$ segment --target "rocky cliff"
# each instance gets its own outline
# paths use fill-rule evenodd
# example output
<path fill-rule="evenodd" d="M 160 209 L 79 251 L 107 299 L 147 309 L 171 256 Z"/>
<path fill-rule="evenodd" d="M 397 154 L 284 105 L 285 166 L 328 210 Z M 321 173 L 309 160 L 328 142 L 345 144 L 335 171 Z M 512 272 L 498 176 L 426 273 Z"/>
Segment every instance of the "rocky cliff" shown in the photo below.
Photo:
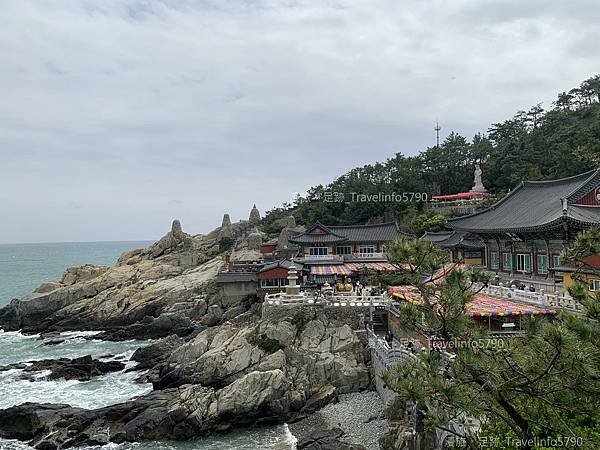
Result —
<path fill-rule="evenodd" d="M 98 267 L 89 265 L 67 269 L 61 281 L 45 283 L 29 295 L 19 300 L 13 300 L 7 307 L 0 309 L 0 327 L 6 330 L 21 330 L 29 332 L 93 329 L 111 330 L 114 339 L 120 336 L 114 330 L 121 330 L 120 337 L 159 337 L 174 333 L 184 335 L 193 331 L 196 325 L 201 325 L 205 315 L 222 314 L 225 308 L 220 303 L 213 281 L 223 264 L 222 252 L 216 236 L 191 236 L 183 232 L 179 221 L 174 221 L 171 231 L 150 247 L 126 252 L 119 259 L 116 267 Z M 211 317 L 204 322 L 216 322 Z M 241 231 L 231 226 L 235 233 Z"/>
<path fill-rule="evenodd" d="M 311 318 L 305 323 L 291 316 L 288 320 L 273 322 L 259 320 L 243 326 L 228 324 L 209 328 L 174 347 L 172 337 L 158 342 L 151 349 L 143 349 L 134 359 L 153 354 L 158 362 L 153 369 L 155 389 L 152 393 L 129 402 L 95 410 L 88 410 L 62 405 L 24 404 L 0 411 L 0 436 L 30 441 L 39 448 L 52 448 L 102 444 L 113 442 L 167 439 L 191 439 L 241 426 L 269 422 L 283 422 L 299 414 L 309 413 L 333 400 L 338 393 L 354 392 L 369 388 L 370 378 L 364 359 L 365 351 L 355 333 L 345 324 L 333 323 L 322 317 Z"/>
<path fill-rule="evenodd" d="M 223 242 L 234 255 L 252 251 L 244 240 L 248 233 L 247 223 L 226 224 L 228 239 L 223 238 L 220 228 L 206 236 L 192 236 L 183 232 L 176 220 L 171 231 L 150 247 L 124 253 L 115 267 L 84 266 L 68 269 L 61 280 L 44 284 L 33 293 L 0 310 L 0 326 L 5 329 L 38 332 L 90 329 L 105 331 L 94 339 L 164 338 L 134 353 L 139 368 L 148 369 L 143 379 L 153 381 L 154 392 L 131 401 L 95 410 L 48 404 L 24 404 L 0 411 L 0 436 L 30 441 L 38 448 L 46 449 L 142 440 L 189 439 L 242 426 L 267 422 L 280 422 L 305 416 L 333 400 L 338 394 L 360 391 L 369 388 L 368 353 L 349 324 L 328 318 L 316 311 L 309 314 L 296 312 L 276 320 L 262 320 L 255 298 L 232 302 L 221 297 L 213 279 L 223 265 Z M 61 367 L 80 366 L 80 361 L 44 361 Z"/>

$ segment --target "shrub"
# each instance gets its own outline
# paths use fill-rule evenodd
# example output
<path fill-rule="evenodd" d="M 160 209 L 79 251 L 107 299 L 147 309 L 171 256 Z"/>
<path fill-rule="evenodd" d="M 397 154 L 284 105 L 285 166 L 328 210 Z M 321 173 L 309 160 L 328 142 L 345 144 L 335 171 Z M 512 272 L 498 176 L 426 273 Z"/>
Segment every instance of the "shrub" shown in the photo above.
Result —
<path fill-rule="evenodd" d="M 254 344 L 262 350 L 268 353 L 273 353 L 281 349 L 283 349 L 286 347 L 282 343 L 275 339 L 270 338 L 264 334 L 262 334 L 254 339 Z"/>

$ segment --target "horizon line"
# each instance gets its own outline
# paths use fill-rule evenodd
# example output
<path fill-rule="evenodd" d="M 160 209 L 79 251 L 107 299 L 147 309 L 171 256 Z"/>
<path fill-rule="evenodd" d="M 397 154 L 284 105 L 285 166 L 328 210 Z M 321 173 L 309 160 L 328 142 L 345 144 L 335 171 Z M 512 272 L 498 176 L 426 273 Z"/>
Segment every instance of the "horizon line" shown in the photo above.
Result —
<path fill-rule="evenodd" d="M 0 242 L 0 246 L 7 245 L 28 245 L 51 244 L 81 244 L 104 243 L 117 243 L 140 242 L 156 242 L 156 239 L 139 239 L 135 240 L 111 240 L 77 241 L 50 241 L 28 242 Z"/>

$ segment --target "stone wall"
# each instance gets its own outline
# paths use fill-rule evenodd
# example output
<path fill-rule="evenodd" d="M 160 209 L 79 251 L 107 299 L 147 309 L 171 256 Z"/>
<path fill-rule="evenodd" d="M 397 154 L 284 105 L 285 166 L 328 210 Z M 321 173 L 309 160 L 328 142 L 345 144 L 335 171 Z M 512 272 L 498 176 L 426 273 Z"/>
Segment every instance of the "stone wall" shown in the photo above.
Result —
<path fill-rule="evenodd" d="M 386 386 L 381 376 L 386 370 L 385 363 L 381 360 L 376 352 L 372 348 L 371 351 L 372 375 L 375 382 L 375 386 L 377 391 L 383 402 L 386 408 L 395 400 L 397 394 L 388 388 Z"/>
<path fill-rule="evenodd" d="M 235 283 L 221 283 L 220 285 L 221 295 L 226 299 L 226 303 L 229 304 L 236 303 L 240 301 L 244 298 L 250 296 L 255 296 L 257 293 L 256 283 L 252 282 L 244 283 L 239 282 Z"/>
<path fill-rule="evenodd" d="M 281 305 L 273 306 L 263 303 L 262 312 L 263 319 L 281 320 L 287 317 L 291 317 L 297 314 L 302 314 L 308 317 L 315 317 L 318 313 L 322 313 L 330 320 L 348 324 L 355 330 L 364 329 L 366 324 L 368 324 L 370 315 L 369 306 L 337 306 L 309 305 Z"/>

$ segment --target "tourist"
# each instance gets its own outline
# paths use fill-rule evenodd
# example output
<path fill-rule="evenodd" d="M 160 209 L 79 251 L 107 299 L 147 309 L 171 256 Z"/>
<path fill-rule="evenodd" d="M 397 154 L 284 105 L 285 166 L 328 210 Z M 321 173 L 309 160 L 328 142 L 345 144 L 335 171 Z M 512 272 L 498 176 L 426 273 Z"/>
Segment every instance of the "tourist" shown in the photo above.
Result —
<path fill-rule="evenodd" d="M 390 332 L 392 331 L 388 331 L 384 339 L 390 348 L 393 347 L 393 334 Z"/>

